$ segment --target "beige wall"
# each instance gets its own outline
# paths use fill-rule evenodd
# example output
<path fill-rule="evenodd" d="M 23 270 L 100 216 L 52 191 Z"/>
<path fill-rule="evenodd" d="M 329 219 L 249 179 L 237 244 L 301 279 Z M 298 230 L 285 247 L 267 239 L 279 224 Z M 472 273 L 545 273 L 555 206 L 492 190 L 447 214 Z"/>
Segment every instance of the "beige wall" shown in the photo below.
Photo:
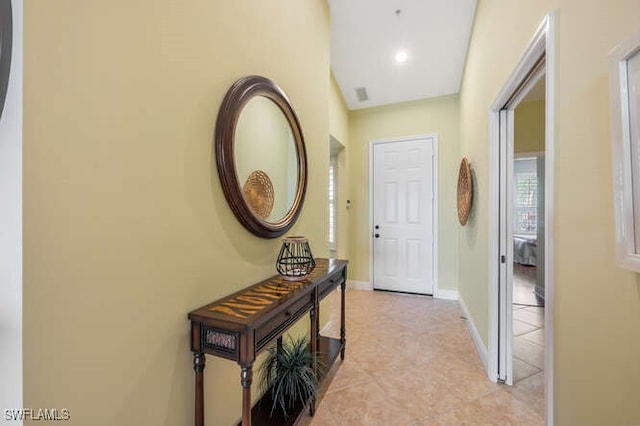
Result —
<path fill-rule="evenodd" d="M 243 0 L 228 2 L 155 0 L 142 2 L 61 0 L 53 2 L 25 1 L 24 134 L 24 404 L 28 407 L 66 407 L 71 411 L 70 425 L 184 425 L 192 423 L 194 383 L 187 312 L 274 273 L 274 264 L 280 245 L 279 239 L 262 240 L 246 232 L 225 202 L 217 176 L 212 149 L 215 118 L 224 94 L 237 77 L 257 73 L 271 78 L 285 90 L 299 116 L 307 143 L 309 163 L 309 186 L 303 212 L 292 232 L 307 235 L 315 255 L 326 255 L 326 198 L 329 122 L 329 38 L 328 9 L 325 1 L 278 0 L 267 2 Z M 206 374 L 206 418 L 209 425 L 230 425 L 238 419 L 241 407 L 239 368 L 233 363 L 208 356 Z"/>
<path fill-rule="evenodd" d="M 345 147 L 338 155 L 338 195 L 337 222 L 338 226 L 337 239 L 337 258 L 349 258 L 350 254 L 348 230 L 350 226 L 351 210 L 347 206 L 350 199 L 349 176 L 348 162 L 349 154 L 349 120 L 348 111 L 340 90 L 332 72 L 331 77 L 329 111 L 330 134 Z"/>
<path fill-rule="evenodd" d="M 340 89 L 332 72 L 330 72 L 330 94 L 329 113 L 330 129 L 331 135 L 344 145 L 347 146 L 349 139 L 349 113 Z"/>
<path fill-rule="evenodd" d="M 438 280 L 440 289 L 457 289 L 457 240 L 449 237 L 457 232 L 456 187 L 459 159 L 459 101 L 457 96 L 442 97 L 388 106 L 354 111 L 350 112 L 350 157 L 349 164 L 352 208 L 350 213 L 354 219 L 350 228 L 350 275 L 353 280 L 369 282 L 369 247 L 371 236 L 369 225 L 369 161 L 369 142 L 381 139 L 434 133 L 438 135 L 439 163 L 439 222 L 438 226 L 439 242 Z"/>
<path fill-rule="evenodd" d="M 545 104 L 544 100 L 524 102 L 518 105 L 514 111 L 514 153 L 533 153 L 544 152 L 545 148 L 544 141 L 545 143 Z"/>
<path fill-rule="evenodd" d="M 460 96 L 461 122 L 461 154 L 469 157 L 474 167 L 477 186 L 474 201 L 475 217 L 459 232 L 460 292 L 483 339 L 487 343 L 488 293 L 487 271 L 488 267 L 488 111 L 545 14 L 557 9 L 555 131 L 555 254 L 555 303 L 554 341 L 555 425 L 640 424 L 640 407 L 637 403 L 640 382 L 640 303 L 640 282 L 639 275 L 617 268 L 614 255 L 614 223 L 611 160 L 607 53 L 623 38 L 639 27 L 640 3 L 632 0 L 619 0 L 607 2 L 574 0 L 558 1 L 525 0 L 517 2 L 496 0 L 480 0 L 478 8 Z"/>

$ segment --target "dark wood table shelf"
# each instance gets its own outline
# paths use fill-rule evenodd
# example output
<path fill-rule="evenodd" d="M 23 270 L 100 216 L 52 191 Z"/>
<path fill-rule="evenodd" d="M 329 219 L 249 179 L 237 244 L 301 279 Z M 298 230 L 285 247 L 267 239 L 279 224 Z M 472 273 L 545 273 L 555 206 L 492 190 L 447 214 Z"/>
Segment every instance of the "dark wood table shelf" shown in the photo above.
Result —
<path fill-rule="evenodd" d="M 308 405 L 300 402 L 293 407 L 289 409 L 287 418 L 285 418 L 279 409 L 273 410 L 273 416 L 271 416 L 271 410 L 273 402 L 271 397 L 271 393 L 268 389 L 263 396 L 254 404 L 251 411 L 252 421 L 252 426 L 292 426 L 302 417 Z M 320 364 L 326 367 L 319 370 L 319 383 L 323 380 L 330 367 L 336 360 L 344 346 L 339 339 L 323 336 L 319 336 L 317 352 Z M 242 426 L 242 421 L 239 421 L 238 426 Z"/>
<path fill-rule="evenodd" d="M 316 267 L 304 280 L 292 282 L 285 280 L 280 276 L 274 276 L 191 312 L 188 317 L 191 322 L 191 349 L 194 355 L 195 387 L 195 426 L 204 426 L 204 383 L 205 353 L 237 361 L 241 368 L 240 380 L 242 388 L 242 426 L 277 426 L 294 424 L 308 405 L 312 416 L 315 411 L 315 399 L 292 409 L 286 420 L 278 410 L 274 411 L 274 417 L 270 417 L 272 403 L 269 390 L 251 407 L 251 384 L 253 380 L 253 365 L 257 354 L 280 337 L 289 328 L 308 313 L 310 318 L 310 352 L 325 366 L 323 373 L 329 370 L 339 355 L 344 359 L 346 339 L 345 334 L 345 300 L 347 260 L 333 260 L 316 258 Z M 340 338 L 325 337 L 319 334 L 319 302 L 339 286 L 341 290 L 341 313 Z"/>

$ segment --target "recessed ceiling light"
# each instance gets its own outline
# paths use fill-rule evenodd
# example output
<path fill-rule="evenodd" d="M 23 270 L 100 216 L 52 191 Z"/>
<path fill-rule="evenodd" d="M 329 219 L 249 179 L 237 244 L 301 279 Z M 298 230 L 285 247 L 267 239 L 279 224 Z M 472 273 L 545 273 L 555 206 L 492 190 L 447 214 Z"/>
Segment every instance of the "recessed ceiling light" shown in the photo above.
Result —
<path fill-rule="evenodd" d="M 407 61 L 408 57 L 408 55 L 406 51 L 404 50 L 400 50 L 396 53 L 395 58 L 396 62 L 399 63 L 403 63 Z"/>

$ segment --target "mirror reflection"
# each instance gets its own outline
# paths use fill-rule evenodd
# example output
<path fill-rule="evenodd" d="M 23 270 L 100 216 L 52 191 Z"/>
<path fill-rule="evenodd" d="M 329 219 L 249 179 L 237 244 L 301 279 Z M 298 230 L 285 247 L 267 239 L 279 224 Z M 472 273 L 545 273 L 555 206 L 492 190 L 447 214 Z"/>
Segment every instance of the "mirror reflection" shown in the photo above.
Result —
<path fill-rule="evenodd" d="M 255 96 L 247 102 L 240 113 L 235 131 L 234 146 L 235 167 L 239 184 L 242 188 L 244 198 L 255 216 L 266 222 L 275 223 L 283 219 L 293 206 L 297 187 L 298 165 L 295 141 L 289 123 L 280 108 L 268 98 L 263 96 Z"/>

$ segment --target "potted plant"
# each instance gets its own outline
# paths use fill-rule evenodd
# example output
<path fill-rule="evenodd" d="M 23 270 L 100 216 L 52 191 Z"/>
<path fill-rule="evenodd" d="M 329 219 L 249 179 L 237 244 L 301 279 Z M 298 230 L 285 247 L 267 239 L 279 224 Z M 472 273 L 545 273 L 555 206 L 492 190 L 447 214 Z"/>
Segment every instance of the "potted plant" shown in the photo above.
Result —
<path fill-rule="evenodd" d="M 316 359 L 316 368 L 313 367 L 314 359 L 308 348 L 308 339 L 305 335 L 297 338 L 290 338 L 281 345 L 273 345 L 267 349 L 267 357 L 260 370 L 260 385 L 263 390 L 271 393 L 272 404 L 270 415 L 271 417 L 278 406 L 286 419 L 289 415 L 289 411 L 298 403 L 306 404 L 315 395 L 318 382 L 318 374 L 321 367 Z"/>

